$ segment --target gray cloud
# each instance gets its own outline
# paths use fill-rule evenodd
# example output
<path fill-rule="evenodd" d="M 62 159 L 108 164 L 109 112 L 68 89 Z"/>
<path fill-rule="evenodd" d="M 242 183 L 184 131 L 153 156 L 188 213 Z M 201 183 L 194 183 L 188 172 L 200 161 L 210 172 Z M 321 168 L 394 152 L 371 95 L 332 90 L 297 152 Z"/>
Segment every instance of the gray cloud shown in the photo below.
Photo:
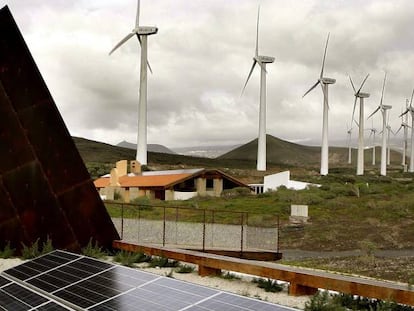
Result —
<path fill-rule="evenodd" d="M 363 89 L 372 95 L 366 102 L 366 116 L 375 109 L 380 100 L 383 71 L 387 69 L 389 80 L 386 88 L 385 101 L 393 106 L 390 121 L 394 128 L 398 128 L 401 109 L 414 86 L 413 72 L 414 64 L 414 3 L 409 0 L 296 1 L 262 0 L 259 41 L 261 54 L 276 57 L 276 63 L 268 65 L 267 90 L 267 133 L 289 140 L 316 143 L 320 142 L 322 115 L 322 93 L 319 87 L 302 99 L 302 95 L 318 79 L 327 32 L 331 32 L 331 37 L 326 64 L 326 75 L 337 79 L 337 83 L 330 87 L 329 131 L 331 140 L 344 140 L 351 117 L 354 99 L 348 73 L 358 86 L 366 74 L 372 74 Z M 142 0 L 141 5 L 141 21 L 143 25 L 157 25 L 159 33 L 149 38 L 149 59 L 154 72 L 148 79 L 148 143 L 160 143 L 169 147 L 244 143 L 256 137 L 258 129 L 259 74 L 257 67 L 243 95 L 241 91 L 251 65 L 255 47 L 256 19 L 258 1 L 247 0 L 211 1 L 196 0 L 188 1 Z M 113 0 L 39 1 L 8 0 L 8 3 L 72 135 L 115 144 L 122 140 L 136 141 L 140 51 L 138 41 L 133 39 L 108 57 L 109 50 L 134 27 L 136 0 L 118 2 Z M 374 118 L 375 126 L 380 127 L 380 116 Z M 0 0 L 0 6 L 6 5 L 6 0 Z"/>

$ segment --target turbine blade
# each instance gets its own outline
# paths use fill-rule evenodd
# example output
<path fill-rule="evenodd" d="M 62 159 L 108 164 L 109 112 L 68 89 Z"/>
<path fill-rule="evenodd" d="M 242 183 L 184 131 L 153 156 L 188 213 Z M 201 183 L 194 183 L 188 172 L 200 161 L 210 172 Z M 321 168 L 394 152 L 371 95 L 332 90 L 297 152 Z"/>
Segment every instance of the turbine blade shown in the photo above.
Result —
<path fill-rule="evenodd" d="M 244 91 L 251 76 L 253 71 L 256 64 L 256 60 L 254 59 L 252 66 L 249 73 L 246 81 L 243 88 L 241 95 L 242 95 Z"/>
<path fill-rule="evenodd" d="M 355 120 L 353 120 L 357 126 L 359 129 L 359 123 Z"/>
<path fill-rule="evenodd" d="M 385 72 L 383 83 L 382 92 L 380 103 L 380 107 L 382 107 L 383 103 L 383 99 L 385 86 L 387 73 Z"/>
<path fill-rule="evenodd" d="M 142 44 L 140 35 L 137 34 L 137 38 L 139 42 L 141 48 Z"/>
<path fill-rule="evenodd" d="M 351 121 L 354 120 L 354 116 L 356 107 L 357 100 L 357 96 L 355 96 L 355 99 L 353 109 L 352 117 Z"/>
<path fill-rule="evenodd" d="M 259 24 L 260 8 L 260 4 L 258 8 L 257 20 L 256 37 L 256 41 L 255 56 L 258 57 L 258 49 L 259 33 Z"/>
<path fill-rule="evenodd" d="M 133 36 L 135 35 L 135 32 L 132 32 L 130 33 L 121 40 L 109 53 L 110 56 L 117 48 L 118 48 L 124 43 L 128 40 Z"/>
<path fill-rule="evenodd" d="M 139 26 L 140 9 L 140 0 L 137 0 L 137 9 L 136 20 L 135 27 L 138 28 Z"/>
<path fill-rule="evenodd" d="M 325 91 L 325 87 L 323 83 L 324 82 L 320 83 L 322 90 L 324 98 L 324 103 L 325 101 L 326 96 L 327 96 Z M 329 112 L 330 107 L 329 106 L 329 102 L 327 102 L 327 107 Z"/>
<path fill-rule="evenodd" d="M 352 79 L 350 75 L 349 76 L 349 77 L 352 87 L 354 91 L 354 95 L 355 94 L 357 93 L 354 85 Z"/>
<path fill-rule="evenodd" d="M 405 109 L 407 110 L 401 114 L 400 117 L 401 117 L 408 113 L 409 109 Z"/>
<path fill-rule="evenodd" d="M 396 132 L 395 135 L 398 134 L 403 126 L 402 124 Z"/>
<path fill-rule="evenodd" d="M 320 79 L 324 78 L 323 77 L 323 74 L 324 70 L 325 62 L 327 50 L 330 34 L 329 32 L 328 34 L 325 47 L 323 59 L 321 71 L 320 75 Z"/>
<path fill-rule="evenodd" d="M 374 111 L 374 112 L 369 115 L 367 119 L 371 118 L 374 114 L 380 110 L 381 106 L 378 106 Z"/>
<path fill-rule="evenodd" d="M 303 98 L 304 97 L 316 87 L 320 82 L 319 79 L 302 97 Z"/>
<path fill-rule="evenodd" d="M 363 81 L 357 93 L 358 93 L 358 95 L 361 90 L 363 86 L 368 78 L 370 74 L 367 74 L 367 75 Z"/>
<path fill-rule="evenodd" d="M 147 61 L 147 65 L 149 70 L 152 75 L 153 73 L 152 69 L 148 60 Z"/>

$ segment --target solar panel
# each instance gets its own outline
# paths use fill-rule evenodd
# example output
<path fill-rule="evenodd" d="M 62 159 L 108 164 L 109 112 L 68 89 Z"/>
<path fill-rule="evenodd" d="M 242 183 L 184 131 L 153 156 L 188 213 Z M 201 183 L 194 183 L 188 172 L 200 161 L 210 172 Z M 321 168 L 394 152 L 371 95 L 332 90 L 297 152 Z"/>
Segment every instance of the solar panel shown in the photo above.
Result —
<path fill-rule="evenodd" d="M 55 251 L 5 271 L 0 275 L 0 309 L 13 310 L 71 310 L 70 308 L 82 309 L 94 311 L 111 311 L 148 310 L 152 311 L 185 310 L 202 311 L 225 310 L 245 310 L 282 311 L 291 309 L 266 302 L 237 295 L 219 290 L 153 274 L 140 270 L 116 265 L 95 259 L 62 251 Z M 64 309 L 63 303 L 69 309 Z"/>
<path fill-rule="evenodd" d="M 51 298 L 47 297 L 11 280 L 4 277 L 0 275 L 0 310 L 4 310 L 23 311 L 28 310 L 51 311 L 61 311 L 74 310 L 64 306 L 55 301 L 51 300 Z"/>

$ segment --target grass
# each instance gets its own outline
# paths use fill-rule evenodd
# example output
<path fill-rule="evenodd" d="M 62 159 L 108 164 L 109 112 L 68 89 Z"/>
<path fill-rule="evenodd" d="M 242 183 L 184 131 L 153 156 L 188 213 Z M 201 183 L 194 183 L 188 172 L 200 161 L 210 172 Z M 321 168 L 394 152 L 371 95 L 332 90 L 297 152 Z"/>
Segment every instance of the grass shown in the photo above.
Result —
<path fill-rule="evenodd" d="M 14 253 L 15 253 L 15 249 L 11 247 L 10 241 L 8 241 L 4 247 L 3 250 L 0 251 L 0 258 L 7 259 L 13 257 Z"/>
<path fill-rule="evenodd" d="M 180 264 L 175 270 L 176 274 L 177 273 L 185 274 L 194 272 L 195 268 L 195 266 L 183 264 Z"/>
<path fill-rule="evenodd" d="M 163 257 L 159 257 L 155 256 L 156 257 L 152 257 L 151 261 L 149 261 L 149 267 L 153 267 L 151 268 L 157 267 L 164 268 L 168 267 L 175 268 L 179 266 L 179 262 L 175 260 L 171 260 L 167 258 Z"/>

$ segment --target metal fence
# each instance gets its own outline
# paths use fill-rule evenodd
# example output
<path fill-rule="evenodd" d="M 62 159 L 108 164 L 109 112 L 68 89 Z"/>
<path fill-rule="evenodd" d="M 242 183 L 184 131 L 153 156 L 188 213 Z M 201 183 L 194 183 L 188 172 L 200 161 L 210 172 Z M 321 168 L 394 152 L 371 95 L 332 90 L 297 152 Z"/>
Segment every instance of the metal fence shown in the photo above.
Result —
<path fill-rule="evenodd" d="M 173 246 L 206 250 L 207 249 L 235 250 L 239 251 L 250 250 L 260 251 L 261 250 L 279 252 L 279 219 L 277 215 L 204 209 L 184 207 L 138 205 L 125 203 L 106 202 L 114 223 L 123 241 L 138 244 L 154 244 L 175 247 Z"/>

